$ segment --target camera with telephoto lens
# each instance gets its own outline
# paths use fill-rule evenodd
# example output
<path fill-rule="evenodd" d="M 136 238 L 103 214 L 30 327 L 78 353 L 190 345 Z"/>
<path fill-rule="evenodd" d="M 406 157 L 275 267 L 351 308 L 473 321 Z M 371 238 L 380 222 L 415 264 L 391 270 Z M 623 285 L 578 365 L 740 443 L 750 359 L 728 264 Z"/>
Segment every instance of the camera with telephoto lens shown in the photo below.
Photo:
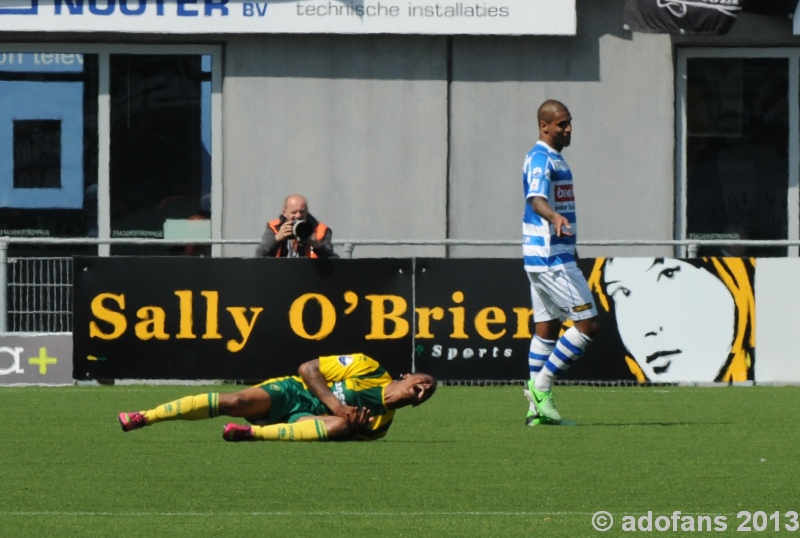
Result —
<path fill-rule="evenodd" d="M 292 233 L 294 237 L 302 241 L 309 238 L 312 234 L 313 230 L 312 225 L 308 221 L 304 220 L 297 220 L 292 223 Z"/>

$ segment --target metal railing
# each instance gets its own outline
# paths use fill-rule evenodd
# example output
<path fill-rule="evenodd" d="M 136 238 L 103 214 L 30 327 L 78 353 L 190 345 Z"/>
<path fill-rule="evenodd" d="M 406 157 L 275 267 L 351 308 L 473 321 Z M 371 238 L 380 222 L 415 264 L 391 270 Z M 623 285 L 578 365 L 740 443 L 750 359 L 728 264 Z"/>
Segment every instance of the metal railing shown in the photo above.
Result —
<path fill-rule="evenodd" d="M 11 258 L 6 265 L 7 269 L 6 296 L 6 310 L 3 316 L 8 326 L 6 329 L 12 332 L 72 332 L 72 258 Z"/>
<path fill-rule="evenodd" d="M 201 245 L 258 245 L 258 239 L 210 240 L 115 239 L 75 238 L 17 238 L 1 237 L 0 242 L 0 333 L 11 332 L 72 332 L 73 271 L 72 257 L 8 257 L 8 245 L 94 245 L 109 244 L 170 246 Z M 659 246 L 686 247 L 687 257 L 696 257 L 699 247 L 800 247 L 800 241 L 784 240 L 751 241 L 737 240 L 601 240 L 579 242 L 579 247 L 584 246 Z M 348 239 L 334 241 L 343 258 L 352 258 L 355 248 L 361 246 L 520 246 L 520 240 L 415 240 Z"/>

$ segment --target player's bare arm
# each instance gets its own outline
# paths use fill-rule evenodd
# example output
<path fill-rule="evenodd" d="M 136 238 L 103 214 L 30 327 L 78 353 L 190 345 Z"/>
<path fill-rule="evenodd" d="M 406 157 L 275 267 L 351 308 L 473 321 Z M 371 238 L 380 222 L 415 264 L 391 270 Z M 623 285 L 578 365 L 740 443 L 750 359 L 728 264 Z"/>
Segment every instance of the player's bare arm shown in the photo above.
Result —
<path fill-rule="evenodd" d="M 572 235 L 571 227 L 567 218 L 555 211 L 544 197 L 534 196 L 529 202 L 533 210 L 540 216 L 549 222 L 553 224 L 554 229 L 557 236 L 568 235 L 566 236 Z"/>
<path fill-rule="evenodd" d="M 319 368 L 319 360 L 315 359 L 304 363 L 299 367 L 299 374 L 309 389 L 331 412 L 333 416 L 311 417 L 304 417 L 297 421 L 316 419 L 325 421 L 328 437 L 332 440 L 342 440 L 351 438 L 360 431 L 369 429 L 374 419 L 367 408 L 359 409 L 355 407 L 346 405 L 339 401 L 330 389 L 325 378 Z"/>
<path fill-rule="evenodd" d="M 328 386 L 326 381 L 319 368 L 319 360 L 315 359 L 302 364 L 299 368 L 299 374 L 309 389 L 325 406 L 333 415 L 347 420 L 348 424 L 353 424 L 357 419 L 358 410 L 356 407 L 348 406 L 339 401 Z"/>

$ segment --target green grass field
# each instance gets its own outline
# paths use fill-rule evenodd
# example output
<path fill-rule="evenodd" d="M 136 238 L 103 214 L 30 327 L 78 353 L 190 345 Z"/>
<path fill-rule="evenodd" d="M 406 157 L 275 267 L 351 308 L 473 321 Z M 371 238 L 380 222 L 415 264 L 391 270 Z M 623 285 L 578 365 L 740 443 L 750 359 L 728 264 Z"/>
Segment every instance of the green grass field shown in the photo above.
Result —
<path fill-rule="evenodd" d="M 680 533 L 696 536 L 738 536 L 739 511 L 780 512 L 778 533 L 773 518 L 759 535 L 788 536 L 786 511 L 800 511 L 797 420 L 800 387 L 647 388 L 557 386 L 556 399 L 562 414 L 580 422 L 577 427 L 523 427 L 526 404 L 519 386 L 485 387 L 441 387 L 433 399 L 419 408 L 400 410 L 385 440 L 369 443 L 226 443 L 220 436 L 226 417 L 206 421 L 165 423 L 123 434 L 115 418 L 118 412 L 143 409 L 188 394 L 238 389 L 231 385 L 211 387 L 183 386 L 22 387 L 0 388 L 0 536 L 176 536 L 437 536 L 530 537 L 629 536 L 619 528 L 622 517 L 647 515 L 721 515 L 727 517 L 727 531 Z M 612 531 L 601 533 L 592 528 L 592 515 L 604 509 L 616 519 Z"/>

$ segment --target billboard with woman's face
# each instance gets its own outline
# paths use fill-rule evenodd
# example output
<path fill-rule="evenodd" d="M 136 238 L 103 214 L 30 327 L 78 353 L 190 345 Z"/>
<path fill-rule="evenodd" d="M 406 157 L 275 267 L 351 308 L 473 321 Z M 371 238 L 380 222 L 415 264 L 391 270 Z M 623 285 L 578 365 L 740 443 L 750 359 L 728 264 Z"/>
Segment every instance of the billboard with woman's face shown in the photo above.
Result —
<path fill-rule="evenodd" d="M 259 379 L 282 374 L 308 358 L 333 353 L 361 351 L 379 359 L 394 374 L 421 370 L 443 380 L 523 380 L 529 376 L 528 359 L 533 327 L 530 287 L 520 259 L 443 259 L 439 258 L 334 260 L 161 257 L 76 257 L 73 346 L 76 379 Z M 598 258 L 579 261 L 594 295 L 601 327 L 584 356 L 567 371 L 563 379 L 584 382 L 677 383 L 743 382 L 754 379 L 755 335 L 754 258 Z M 784 310 L 783 296 L 777 292 L 761 311 Z"/>
<path fill-rule="evenodd" d="M 738 382 L 752 379 L 755 341 L 754 274 L 754 260 L 745 258 L 702 258 L 687 260 L 668 258 L 597 258 L 592 264 L 589 281 L 605 321 L 603 331 L 616 333 L 624 353 L 624 359 L 634 377 L 641 382 Z"/>

